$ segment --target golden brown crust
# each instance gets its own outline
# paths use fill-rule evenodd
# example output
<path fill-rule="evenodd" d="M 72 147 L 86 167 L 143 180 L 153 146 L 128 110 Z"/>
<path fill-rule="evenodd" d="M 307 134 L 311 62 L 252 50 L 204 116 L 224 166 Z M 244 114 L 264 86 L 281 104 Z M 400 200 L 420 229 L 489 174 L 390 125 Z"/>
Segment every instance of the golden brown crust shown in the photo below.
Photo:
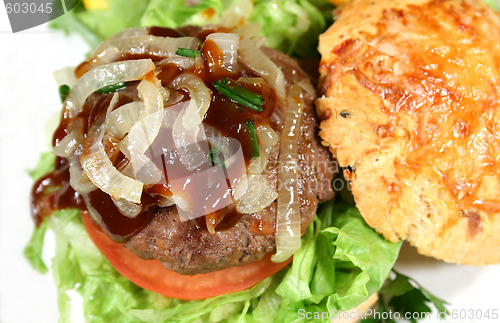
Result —
<path fill-rule="evenodd" d="M 500 263 L 500 16 L 479 0 L 408 0 L 402 1 L 378 0 L 354 0 L 338 10 L 336 23 L 321 36 L 319 49 L 322 55 L 320 89 L 324 96 L 317 101 L 318 116 L 322 119 L 320 135 L 342 166 L 351 166 L 354 172 L 346 174 L 352 181 L 352 189 L 357 205 L 367 222 L 390 240 L 408 239 L 421 253 L 452 262 L 477 265 Z"/>

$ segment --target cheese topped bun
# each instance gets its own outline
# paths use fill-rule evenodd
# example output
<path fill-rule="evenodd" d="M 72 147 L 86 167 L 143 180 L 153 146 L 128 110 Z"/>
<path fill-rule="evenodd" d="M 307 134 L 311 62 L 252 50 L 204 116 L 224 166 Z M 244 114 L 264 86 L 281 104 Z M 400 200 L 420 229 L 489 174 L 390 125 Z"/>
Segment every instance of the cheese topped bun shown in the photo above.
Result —
<path fill-rule="evenodd" d="M 320 90 L 323 97 L 317 101 L 317 110 L 321 121 L 321 137 L 346 171 L 356 203 L 366 221 L 391 241 L 405 239 L 418 248 L 420 253 L 460 264 L 482 265 L 500 262 L 500 15 L 478 0 L 408 0 L 402 1 L 380 0 L 350 1 L 338 10 L 336 22 L 321 36 L 319 49 L 322 56 Z"/>

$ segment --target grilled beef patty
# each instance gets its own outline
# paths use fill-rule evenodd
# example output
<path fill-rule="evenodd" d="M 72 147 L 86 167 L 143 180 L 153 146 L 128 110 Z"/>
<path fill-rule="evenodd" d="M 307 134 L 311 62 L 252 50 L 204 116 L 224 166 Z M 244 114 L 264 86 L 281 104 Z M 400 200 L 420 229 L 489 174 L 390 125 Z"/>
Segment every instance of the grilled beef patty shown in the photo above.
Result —
<path fill-rule="evenodd" d="M 227 228 L 217 229 L 215 233 L 209 233 L 202 221 L 192 220 L 181 223 L 175 206 L 159 209 L 151 222 L 124 245 L 142 259 L 157 259 L 167 268 L 183 274 L 192 274 L 204 273 L 244 264 L 261 259 L 266 254 L 275 251 L 275 234 L 276 200 L 270 205 L 258 213 L 242 215 L 237 221 Z M 299 198 L 302 228 L 303 233 L 314 217 L 318 203 L 332 198 L 333 194 L 331 183 L 336 171 L 336 167 L 327 150 L 321 144 L 318 135 L 318 125 L 313 108 L 314 97 L 306 95 L 300 132 L 298 157 L 299 161 Z M 262 49 L 284 73 L 287 91 L 291 85 L 301 81 L 310 82 L 309 77 L 300 68 L 295 61 L 286 55 L 267 48 Z M 278 158 L 279 148 L 275 147 L 270 156 L 264 173 L 271 187 L 277 187 Z"/>

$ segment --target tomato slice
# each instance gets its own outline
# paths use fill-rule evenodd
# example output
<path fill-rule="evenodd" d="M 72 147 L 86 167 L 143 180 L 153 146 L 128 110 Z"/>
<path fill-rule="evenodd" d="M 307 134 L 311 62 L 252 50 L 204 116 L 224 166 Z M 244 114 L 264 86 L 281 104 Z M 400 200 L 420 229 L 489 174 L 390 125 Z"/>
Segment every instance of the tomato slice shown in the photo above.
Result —
<path fill-rule="evenodd" d="M 187 300 L 203 299 L 240 291 L 248 289 L 264 279 L 276 273 L 290 263 L 292 258 L 282 263 L 274 263 L 270 260 L 271 254 L 267 255 L 261 260 L 241 266 L 233 267 L 210 273 L 193 275 L 182 275 L 167 269 L 157 260 L 144 260 L 138 257 L 121 244 L 113 241 L 91 218 L 88 212 L 81 212 L 83 223 L 91 239 L 106 257 L 117 271 L 135 284 L 143 288 L 169 297 Z"/>

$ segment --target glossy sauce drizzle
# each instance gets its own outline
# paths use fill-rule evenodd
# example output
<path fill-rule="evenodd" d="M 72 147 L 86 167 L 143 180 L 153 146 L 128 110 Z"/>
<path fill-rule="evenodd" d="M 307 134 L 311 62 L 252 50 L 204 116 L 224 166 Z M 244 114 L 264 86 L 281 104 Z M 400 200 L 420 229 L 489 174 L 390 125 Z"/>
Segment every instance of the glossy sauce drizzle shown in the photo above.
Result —
<path fill-rule="evenodd" d="M 145 186 L 141 200 L 142 210 L 134 219 L 123 215 L 115 205 L 109 195 L 98 189 L 85 194 L 79 194 L 69 185 L 69 162 L 63 158 L 57 158 L 55 170 L 36 182 L 32 192 L 32 211 L 36 224 L 40 224 L 44 216 L 50 215 L 54 210 L 73 208 L 90 211 L 94 218 L 115 241 L 123 242 L 143 229 L 162 208 L 157 205 L 162 197 L 171 195 L 168 180 L 164 174 L 162 183 L 154 185 Z M 172 65 L 158 65 L 161 57 L 125 53 L 117 60 L 125 60 L 151 58 L 161 70 L 157 76 L 164 87 L 168 87 L 172 80 L 182 73 L 192 73 L 201 78 L 212 91 L 212 100 L 204 122 L 214 127 L 224 135 L 238 140 L 241 144 L 246 164 L 250 164 L 252 152 L 252 144 L 248 131 L 242 124 L 247 119 L 254 119 L 256 127 L 264 123 L 269 124 L 269 120 L 278 102 L 275 90 L 265 84 L 248 84 L 244 86 L 264 97 L 263 112 L 256 112 L 240 106 L 219 93 L 211 83 L 225 77 L 236 79 L 241 76 L 256 77 L 255 73 L 240 66 L 237 75 L 218 69 L 214 69 L 206 59 L 203 68 L 195 67 L 188 70 L 182 70 Z M 94 123 L 102 122 L 113 94 L 101 94 L 93 93 L 86 101 L 81 111 L 73 118 L 64 115 L 53 137 L 54 146 L 68 134 L 71 128 L 78 122 L 83 125 L 83 134 L 87 133 Z M 219 231 L 229 228 L 237 222 L 241 216 L 232 205 L 212 214 L 194 220 L 201 230 L 207 230 L 206 221 L 210 221 Z M 132 82 L 124 89 L 119 91 L 119 101 L 115 108 L 130 102 L 139 100 L 136 88 L 138 82 Z M 158 36 L 179 37 L 182 33 L 166 28 L 153 27 L 148 31 L 153 35 Z M 205 58 L 221 56 L 220 50 L 208 42 L 201 48 Z M 118 170 L 129 162 L 120 151 L 110 159 Z M 78 77 L 86 72 L 90 61 L 85 61 L 74 71 Z M 210 31 L 204 31 L 196 36 L 203 42 Z M 188 100 L 189 96 L 186 92 L 183 100 Z M 264 234 L 270 234 L 266 229 Z"/>

